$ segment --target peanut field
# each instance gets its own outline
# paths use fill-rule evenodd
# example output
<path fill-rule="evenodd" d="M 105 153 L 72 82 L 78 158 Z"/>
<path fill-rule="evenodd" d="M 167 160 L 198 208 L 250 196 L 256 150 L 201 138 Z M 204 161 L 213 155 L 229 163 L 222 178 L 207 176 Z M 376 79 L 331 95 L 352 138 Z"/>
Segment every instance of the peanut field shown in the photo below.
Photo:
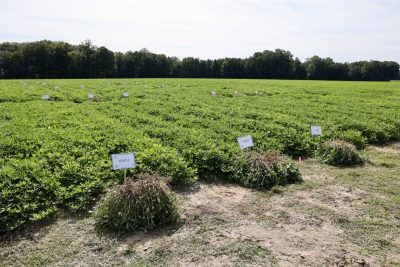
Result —
<path fill-rule="evenodd" d="M 60 209 L 75 211 L 91 205 L 110 185 L 123 179 L 123 171 L 112 171 L 110 155 L 114 153 L 134 152 L 138 167 L 128 170 L 128 175 L 138 173 L 158 173 L 172 178 L 171 184 L 191 183 L 198 179 L 237 182 L 241 179 L 235 176 L 235 161 L 243 152 L 236 141 L 239 136 L 251 135 L 254 142 L 253 150 L 262 151 L 277 150 L 294 159 L 303 158 L 313 158 L 318 145 L 330 139 L 343 139 L 363 150 L 368 144 L 381 145 L 400 139 L 400 82 L 339 82 L 317 81 L 251 80 L 173 79 L 101 79 L 93 80 L 0 80 L 0 233 L 17 228 L 27 222 L 42 219 Z M 323 136 L 312 136 L 309 129 L 313 125 L 322 126 Z"/>

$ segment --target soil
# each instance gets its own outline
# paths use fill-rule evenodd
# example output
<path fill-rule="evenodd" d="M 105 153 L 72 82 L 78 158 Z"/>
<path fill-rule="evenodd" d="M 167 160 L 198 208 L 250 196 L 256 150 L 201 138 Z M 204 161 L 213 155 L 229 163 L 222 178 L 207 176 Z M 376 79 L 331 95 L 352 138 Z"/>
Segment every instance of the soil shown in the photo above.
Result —
<path fill-rule="evenodd" d="M 352 168 L 340 168 L 323 165 L 312 159 L 305 160 L 300 166 L 304 182 L 286 187 L 279 187 L 267 192 L 262 192 L 230 184 L 200 182 L 177 192 L 181 221 L 175 225 L 162 227 L 152 231 L 118 235 L 101 234 L 94 229 L 92 216 L 58 218 L 40 227 L 26 229 L 9 235 L 6 242 L 0 243 L 0 266 L 49 266 L 247 266 L 400 266 L 400 210 L 396 203 L 400 203 L 398 174 L 400 169 L 399 142 L 386 147 L 370 147 L 370 163 Z M 378 164 L 385 161 L 386 165 Z"/>

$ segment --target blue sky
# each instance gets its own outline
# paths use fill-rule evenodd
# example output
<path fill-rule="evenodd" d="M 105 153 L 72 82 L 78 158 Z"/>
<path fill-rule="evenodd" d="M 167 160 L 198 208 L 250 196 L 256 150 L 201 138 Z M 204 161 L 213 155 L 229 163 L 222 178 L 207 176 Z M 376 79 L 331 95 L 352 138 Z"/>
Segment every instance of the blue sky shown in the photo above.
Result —
<path fill-rule="evenodd" d="M 148 0 L 144 1 L 128 0 L 13 0 L 0 0 L 0 42 L 11 41 L 32 41 L 45 39 L 66 41 L 77 45 L 86 39 L 91 39 L 96 46 L 103 45 L 114 51 L 138 50 L 145 47 L 153 52 L 180 57 L 192 56 L 201 58 L 244 57 L 251 56 L 254 52 L 279 48 L 291 51 L 296 56 L 303 60 L 316 54 L 325 57 L 332 57 L 335 61 L 344 62 L 360 60 L 392 60 L 400 62 L 400 0 L 227 0 Z"/>

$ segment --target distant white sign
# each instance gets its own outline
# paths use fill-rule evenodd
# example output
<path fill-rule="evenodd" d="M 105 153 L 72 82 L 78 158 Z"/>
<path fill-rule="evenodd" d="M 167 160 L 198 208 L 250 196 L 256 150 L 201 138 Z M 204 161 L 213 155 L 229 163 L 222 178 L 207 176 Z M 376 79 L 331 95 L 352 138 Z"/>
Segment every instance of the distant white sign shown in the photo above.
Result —
<path fill-rule="evenodd" d="M 129 97 L 129 93 L 128 92 L 124 92 L 123 95 L 123 97 Z"/>
<path fill-rule="evenodd" d="M 49 100 L 49 95 L 42 95 L 41 99 L 42 97 L 42 100 Z"/>
<path fill-rule="evenodd" d="M 314 136 L 321 136 L 322 134 L 322 130 L 321 126 L 311 126 L 311 134 Z"/>
<path fill-rule="evenodd" d="M 126 153 L 122 154 L 113 154 L 111 155 L 112 161 L 112 166 L 113 170 L 135 168 L 136 166 L 135 158 L 133 153 Z"/>
<path fill-rule="evenodd" d="M 243 149 L 251 147 L 254 145 L 253 142 L 252 137 L 249 135 L 246 136 L 237 138 L 240 148 Z"/>
<path fill-rule="evenodd" d="M 57 90 L 61 88 L 59 86 L 55 86 L 54 89 Z"/>
<path fill-rule="evenodd" d="M 94 99 L 95 98 L 94 94 L 89 94 L 87 95 L 88 99 Z"/>
<path fill-rule="evenodd" d="M 215 96 L 217 94 L 215 93 L 217 92 L 213 91 L 212 90 L 211 95 Z"/>
<path fill-rule="evenodd" d="M 84 85 L 80 85 L 80 88 L 83 89 L 86 87 Z"/>
<path fill-rule="evenodd" d="M 238 94 L 238 91 L 234 91 L 235 94 Z"/>

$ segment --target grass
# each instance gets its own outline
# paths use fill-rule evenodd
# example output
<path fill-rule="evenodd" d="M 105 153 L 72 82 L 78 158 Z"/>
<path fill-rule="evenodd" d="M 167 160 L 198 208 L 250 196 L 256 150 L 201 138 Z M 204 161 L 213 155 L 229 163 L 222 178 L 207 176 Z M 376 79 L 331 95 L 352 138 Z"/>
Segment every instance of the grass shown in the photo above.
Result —
<path fill-rule="evenodd" d="M 399 241 L 400 195 L 398 174 L 400 170 L 400 152 L 381 152 L 375 149 L 370 149 L 366 152 L 370 162 L 363 166 L 342 168 L 323 165 L 312 159 L 304 161 L 300 166 L 305 182 L 267 192 L 260 192 L 229 185 L 209 183 L 200 183 L 192 189 L 178 191 L 179 205 L 183 218 L 180 224 L 144 233 L 140 232 L 132 234 L 103 234 L 95 231 L 91 215 L 72 216 L 67 214 L 46 222 L 28 225 L 24 230 L 17 231 L 2 240 L 0 252 L 0 266 L 57 266 L 94 265 L 100 261 L 105 266 L 181 266 L 214 265 L 244 266 L 248 265 L 263 266 L 286 266 L 292 264 L 312 266 L 332 265 L 344 258 L 355 261 L 364 260 L 374 266 L 399 266 L 400 245 Z M 388 163 L 392 167 L 382 166 L 382 162 Z"/>

